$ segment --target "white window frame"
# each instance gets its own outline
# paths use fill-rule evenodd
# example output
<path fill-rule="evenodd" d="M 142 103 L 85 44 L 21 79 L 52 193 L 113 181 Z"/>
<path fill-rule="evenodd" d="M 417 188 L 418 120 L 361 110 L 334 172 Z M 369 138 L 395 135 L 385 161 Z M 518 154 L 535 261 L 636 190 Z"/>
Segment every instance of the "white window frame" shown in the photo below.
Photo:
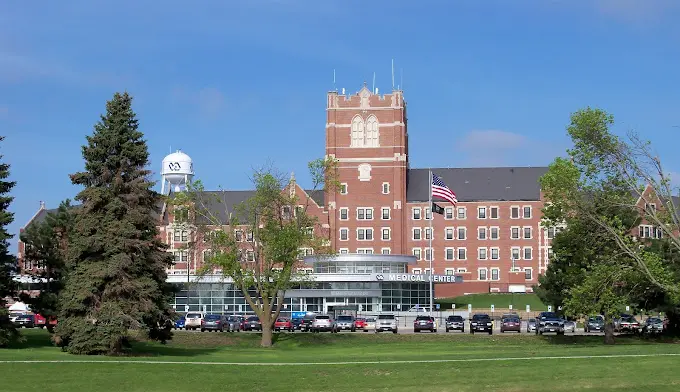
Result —
<path fill-rule="evenodd" d="M 420 268 L 412 268 L 411 271 L 412 274 L 416 274 L 418 275 L 422 274 L 422 269 Z"/>
<path fill-rule="evenodd" d="M 458 226 L 456 232 L 456 238 L 459 240 L 467 240 L 467 228 L 463 226 Z M 460 238 L 460 234 L 461 230 L 462 230 L 464 234 L 464 238 Z"/>
<path fill-rule="evenodd" d="M 524 226 L 522 229 L 522 239 L 532 239 L 533 237 L 533 228 L 530 226 Z M 526 236 L 527 230 L 528 228 L 529 237 Z"/>
<path fill-rule="evenodd" d="M 431 208 L 429 207 L 425 207 L 424 210 L 424 220 L 430 220 L 433 218 L 432 215 Z"/>
<path fill-rule="evenodd" d="M 445 250 L 445 260 L 450 261 L 451 261 L 455 260 L 456 252 L 454 247 L 446 247 Z M 451 257 L 449 257 L 449 250 L 451 253 Z"/>
<path fill-rule="evenodd" d="M 384 241 L 390 241 L 391 239 L 391 228 L 389 227 L 382 227 L 381 230 L 381 240 Z M 384 238 L 385 230 L 387 234 L 387 238 Z"/>
<path fill-rule="evenodd" d="M 422 259 L 422 249 L 420 248 L 412 248 L 412 255 L 415 256 L 417 261 L 421 261 Z"/>
<path fill-rule="evenodd" d="M 467 268 L 457 268 L 456 271 L 456 273 L 467 273 Z"/>
<path fill-rule="evenodd" d="M 477 229 L 477 239 L 480 240 L 487 240 L 488 238 L 487 227 L 482 226 L 478 226 Z M 483 239 L 481 233 L 484 233 L 484 237 Z"/>
<path fill-rule="evenodd" d="M 457 207 L 456 212 L 455 218 L 460 220 L 464 220 L 467 219 L 467 208 L 465 207 Z M 461 215 L 461 211 L 462 211 L 462 218 Z"/>
<path fill-rule="evenodd" d="M 500 258 L 500 248 L 498 247 L 491 247 L 489 252 L 489 256 L 490 260 L 499 260 Z M 495 258 L 494 255 L 494 251 L 495 253 Z"/>
<path fill-rule="evenodd" d="M 391 220 L 391 211 L 390 207 L 381 207 L 381 220 Z M 385 211 L 387 211 L 387 218 L 385 218 Z"/>
<path fill-rule="evenodd" d="M 533 268 L 529 267 L 525 267 L 523 270 L 523 271 L 525 274 L 525 280 L 529 280 L 533 280 Z M 529 272 L 530 276 L 530 278 L 528 279 L 526 277 L 526 273 Z"/>
<path fill-rule="evenodd" d="M 423 269 L 423 274 L 427 275 L 434 274 L 434 269 L 426 268 Z"/>
<path fill-rule="evenodd" d="M 374 218 L 374 208 L 372 207 L 357 207 L 356 210 L 356 220 L 361 221 L 372 221 Z M 363 212 L 364 218 L 360 218 L 359 214 L 361 210 Z M 367 217 L 370 215 L 370 218 Z"/>
<path fill-rule="evenodd" d="M 339 241 L 349 241 L 349 228 L 343 227 L 344 228 L 339 228 Z M 345 234 L 345 239 L 343 239 L 343 231 Z"/>
<path fill-rule="evenodd" d="M 500 269 L 498 268 L 491 268 L 490 271 L 490 280 L 493 281 L 499 281 L 500 279 Z M 494 273 L 496 274 L 496 278 L 494 280 Z"/>
<path fill-rule="evenodd" d="M 445 240 L 455 240 L 456 238 L 456 231 L 455 227 L 445 227 Z M 451 233 L 451 238 L 449 238 L 448 233 L 449 229 Z"/>
<path fill-rule="evenodd" d="M 510 258 L 511 262 L 513 259 L 517 261 L 520 260 L 522 260 L 522 248 L 520 247 L 511 247 L 510 252 L 511 253 Z M 518 258 L 514 258 L 515 253 L 517 253 Z"/>
<path fill-rule="evenodd" d="M 339 220 L 344 221 L 350 220 L 349 219 L 349 208 L 345 207 L 343 207 L 339 209 Z M 343 218 L 343 211 L 345 215 L 345 218 Z"/>
<path fill-rule="evenodd" d="M 493 219 L 495 220 L 500 219 L 500 207 L 498 206 L 489 206 L 489 208 L 488 215 L 489 219 Z M 492 213 L 491 212 L 494 208 L 496 212 L 496 218 L 492 217 Z"/>
<path fill-rule="evenodd" d="M 349 252 L 349 248 L 339 248 L 338 250 L 339 254 L 348 254 Z"/>
<path fill-rule="evenodd" d="M 445 268 L 444 273 L 446 275 L 455 275 L 455 268 Z"/>
<path fill-rule="evenodd" d="M 498 226 L 490 226 L 489 229 L 488 238 L 491 240 L 499 240 L 500 238 L 500 227 Z M 492 234 L 494 229 L 496 230 L 496 237 L 494 238 Z"/>
<path fill-rule="evenodd" d="M 488 248 L 484 247 L 477 247 L 478 251 L 477 260 L 488 260 Z"/>
<path fill-rule="evenodd" d="M 456 260 L 467 260 L 467 248 L 465 247 L 460 247 L 456 248 Z M 460 255 L 461 250 L 462 250 L 465 257 L 461 258 Z"/>
<path fill-rule="evenodd" d="M 477 209 L 478 213 L 477 215 L 477 219 L 487 219 L 488 215 L 487 214 L 487 207 L 485 206 L 478 206 Z"/>
<path fill-rule="evenodd" d="M 422 228 L 412 228 L 412 240 L 415 241 L 421 241 L 423 238 Z M 419 235 L 417 236 L 420 238 L 416 238 L 416 231 Z"/>
<path fill-rule="evenodd" d="M 514 206 L 510 206 L 510 219 L 520 219 L 522 215 L 522 210 L 521 206 L 517 205 L 512 205 Z M 517 208 L 518 213 L 517 217 L 512 217 L 513 209 Z"/>
<path fill-rule="evenodd" d="M 455 211 L 453 207 L 445 207 L 445 211 L 444 216 L 445 220 L 454 220 L 455 216 Z"/>
<path fill-rule="evenodd" d="M 246 261 L 249 262 L 255 262 L 255 254 L 253 250 L 246 250 Z"/>
<path fill-rule="evenodd" d="M 522 235 L 522 228 L 519 226 L 511 226 L 510 229 L 510 239 L 521 239 Z M 513 236 L 513 232 L 516 228 L 518 233 L 517 237 L 515 237 Z"/>
<path fill-rule="evenodd" d="M 420 207 L 415 207 L 413 208 L 412 209 L 412 220 L 421 220 L 422 218 L 422 211 Z M 416 217 L 416 211 L 418 211 L 418 217 Z"/>
<path fill-rule="evenodd" d="M 388 182 L 383 182 L 382 185 L 381 190 L 382 194 L 390 194 L 390 183 Z"/>
<path fill-rule="evenodd" d="M 488 275 L 488 268 L 478 268 L 478 281 L 488 281 L 489 276 Z M 482 278 L 482 272 L 484 272 L 484 278 Z"/>
<path fill-rule="evenodd" d="M 381 254 L 386 255 L 390 255 L 391 253 L 391 248 L 387 247 L 383 247 L 385 248 L 381 248 Z"/>
<path fill-rule="evenodd" d="M 357 254 L 374 254 L 374 252 L 373 248 L 357 248 Z"/>
<path fill-rule="evenodd" d="M 427 247 L 425 248 L 424 249 L 424 260 L 427 261 L 434 260 L 434 249 L 432 248 Z M 428 257 L 429 254 L 429 259 Z"/>
<path fill-rule="evenodd" d="M 423 237 L 424 240 L 429 240 L 431 237 L 431 229 L 429 227 L 425 227 L 424 229 L 423 227 L 423 232 L 424 236 Z"/>
<path fill-rule="evenodd" d="M 550 226 L 545 229 L 545 233 L 546 239 L 552 240 L 553 239 L 554 239 L 557 232 L 555 226 Z"/>
<path fill-rule="evenodd" d="M 529 246 L 527 246 L 522 248 L 522 252 L 521 255 L 523 260 L 533 260 L 533 248 Z M 529 250 L 530 252 L 530 258 L 526 258 L 526 251 Z"/>
<path fill-rule="evenodd" d="M 356 230 L 356 240 L 359 241 L 372 241 L 375 239 L 374 230 L 372 227 L 358 227 Z M 363 229 L 364 235 L 364 239 L 360 239 L 360 234 L 359 234 Z M 368 233 L 372 234 L 370 239 L 368 239 Z"/>
<path fill-rule="evenodd" d="M 338 192 L 342 195 L 347 195 L 348 193 L 348 184 L 346 183 L 341 183 L 340 186 L 340 192 Z"/>
<path fill-rule="evenodd" d="M 531 205 L 523 205 L 521 211 L 521 215 L 522 219 L 532 219 L 533 215 L 533 209 Z M 525 214 L 525 208 L 529 208 L 529 217 L 526 217 Z"/>

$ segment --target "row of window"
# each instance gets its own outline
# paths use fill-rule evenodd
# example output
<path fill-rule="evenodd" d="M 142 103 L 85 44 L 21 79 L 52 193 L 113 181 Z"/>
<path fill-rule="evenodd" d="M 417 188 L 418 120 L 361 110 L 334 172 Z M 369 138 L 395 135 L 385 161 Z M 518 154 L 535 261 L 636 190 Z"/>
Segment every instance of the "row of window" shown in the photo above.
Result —
<path fill-rule="evenodd" d="M 496 240 L 500 239 L 500 227 L 477 227 L 477 240 Z M 449 240 L 467 240 L 467 227 L 446 227 L 444 234 L 444 239 Z M 510 234 L 510 239 L 533 239 L 533 227 L 511 227 Z M 360 241 L 371 241 L 375 239 L 373 228 L 356 228 L 356 239 Z M 429 240 L 431 232 L 429 228 L 412 228 L 412 240 L 416 241 L 423 240 Z M 380 239 L 386 241 L 391 240 L 391 228 L 380 228 Z M 339 241 L 348 241 L 350 228 L 339 228 Z"/>
<path fill-rule="evenodd" d="M 478 280 L 483 281 L 489 280 L 494 281 L 500 280 L 500 268 L 478 268 L 477 272 L 478 276 Z M 444 272 L 446 276 L 447 275 L 452 275 L 464 273 L 468 273 L 466 268 L 460 268 L 456 269 L 452 268 L 445 268 Z M 417 274 L 430 274 L 431 272 L 430 268 L 423 269 L 417 268 L 413 268 L 410 273 Z M 531 280 L 533 276 L 533 268 L 524 268 L 525 280 Z"/>
<path fill-rule="evenodd" d="M 659 227 L 651 225 L 639 225 L 639 237 L 642 238 L 660 239 L 663 238 L 663 230 Z"/>
<path fill-rule="evenodd" d="M 448 261 L 459 260 L 467 260 L 468 256 L 467 247 L 456 247 L 458 248 L 448 247 L 444 249 L 444 259 Z M 519 247 L 514 247 L 510 249 L 510 260 L 533 260 L 533 247 L 527 247 L 521 248 Z M 486 248 L 488 247 L 479 247 L 477 250 L 477 260 L 500 260 L 500 248 L 496 247 Z M 412 254 L 419 260 L 430 261 L 430 257 L 435 255 L 431 248 L 412 248 Z"/>
<path fill-rule="evenodd" d="M 511 219 L 531 219 L 532 215 L 532 206 L 512 206 L 510 209 L 510 215 Z M 499 207 L 477 207 L 477 219 L 500 219 Z M 432 213 L 429 207 L 421 208 L 415 206 L 412 210 L 412 220 L 419 220 L 423 219 L 428 220 L 432 219 Z M 356 207 L 356 220 L 374 220 L 374 207 Z M 467 207 L 457 207 L 455 218 L 460 220 L 467 219 Z M 339 220 L 349 220 L 349 207 L 339 208 Z M 444 211 L 444 218 L 448 220 L 454 220 L 454 207 L 446 207 Z M 390 207 L 381 207 L 381 220 L 390 220 Z M 389 192 L 389 186 L 385 189 Z"/>
<path fill-rule="evenodd" d="M 386 195 L 391 193 L 390 192 L 390 183 L 388 182 L 383 182 L 381 186 L 381 193 Z M 340 194 L 343 195 L 347 195 L 348 193 L 348 184 L 346 183 L 341 183 L 340 186 Z"/>

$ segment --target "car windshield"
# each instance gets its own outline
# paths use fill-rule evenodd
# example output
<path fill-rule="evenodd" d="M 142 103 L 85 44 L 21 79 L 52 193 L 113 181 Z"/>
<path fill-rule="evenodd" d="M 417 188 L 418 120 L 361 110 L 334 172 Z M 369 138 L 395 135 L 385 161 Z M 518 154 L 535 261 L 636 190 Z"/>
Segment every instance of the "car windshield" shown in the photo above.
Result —
<path fill-rule="evenodd" d="M 220 316 L 218 315 L 206 315 L 205 320 L 208 321 L 215 321 L 220 319 Z"/>
<path fill-rule="evenodd" d="M 379 315 L 378 318 L 380 320 L 394 320 L 394 315 Z"/>
<path fill-rule="evenodd" d="M 186 318 L 192 319 L 197 318 L 201 318 L 201 314 L 195 313 L 191 313 L 187 314 Z"/>
<path fill-rule="evenodd" d="M 255 316 L 250 316 L 252 317 L 248 317 L 247 321 L 251 322 L 255 322 L 259 321 L 259 317 Z"/>
<path fill-rule="evenodd" d="M 419 321 L 429 321 L 431 318 L 428 316 L 417 316 L 416 320 Z"/>
<path fill-rule="evenodd" d="M 634 322 L 638 322 L 637 321 L 634 317 L 630 316 L 628 316 L 623 318 L 622 317 L 622 321 L 634 323 Z"/>
<path fill-rule="evenodd" d="M 647 321 L 649 323 L 662 323 L 662 320 L 659 318 L 648 318 Z"/>
<path fill-rule="evenodd" d="M 448 321 L 456 322 L 463 321 L 463 320 L 462 316 L 449 316 L 448 319 Z"/>
<path fill-rule="evenodd" d="M 600 317 L 590 317 L 588 320 L 589 322 L 594 323 L 599 323 L 603 321 Z"/>
<path fill-rule="evenodd" d="M 343 316 L 338 316 L 337 319 L 339 321 L 350 321 L 352 320 L 352 316 L 348 316 L 342 315 Z"/>
<path fill-rule="evenodd" d="M 506 322 L 518 323 L 519 322 L 519 318 L 506 318 L 505 321 Z"/>
<path fill-rule="evenodd" d="M 553 312 L 545 312 L 541 314 L 541 318 L 545 318 L 554 319 L 558 318 L 557 314 Z"/>
<path fill-rule="evenodd" d="M 368 318 L 367 317 L 366 322 L 374 322 L 377 320 L 374 318 Z"/>
<path fill-rule="evenodd" d="M 321 315 L 323 316 L 317 316 L 316 319 L 319 320 L 326 320 L 330 319 L 330 316 L 325 316 Z"/>
<path fill-rule="evenodd" d="M 487 320 L 491 318 L 488 315 L 484 314 L 475 314 L 472 319 L 472 320 L 476 321 Z"/>

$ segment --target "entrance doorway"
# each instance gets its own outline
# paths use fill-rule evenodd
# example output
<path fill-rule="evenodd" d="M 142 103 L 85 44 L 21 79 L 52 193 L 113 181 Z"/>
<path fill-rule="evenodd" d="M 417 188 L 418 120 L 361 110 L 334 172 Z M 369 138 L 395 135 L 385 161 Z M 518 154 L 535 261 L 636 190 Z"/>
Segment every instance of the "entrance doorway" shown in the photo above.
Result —
<path fill-rule="evenodd" d="M 332 316 L 334 320 L 340 315 L 349 315 L 355 317 L 357 316 L 358 309 L 358 305 L 328 305 L 328 314 Z"/>

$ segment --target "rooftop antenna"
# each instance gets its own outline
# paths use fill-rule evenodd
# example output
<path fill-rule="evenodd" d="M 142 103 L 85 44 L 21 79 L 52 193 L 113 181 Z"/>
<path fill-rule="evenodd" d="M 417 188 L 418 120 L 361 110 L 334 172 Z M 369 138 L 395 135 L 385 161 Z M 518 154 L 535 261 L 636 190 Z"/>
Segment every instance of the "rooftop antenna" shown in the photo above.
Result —
<path fill-rule="evenodd" d="M 372 92 L 375 93 L 375 79 L 376 75 L 374 71 L 373 76 L 373 81 L 372 88 Z"/>
<path fill-rule="evenodd" d="M 336 71 L 334 68 L 333 73 L 333 90 L 337 92 L 336 83 Z"/>
<path fill-rule="evenodd" d="M 394 91 L 395 83 L 394 66 L 394 59 L 392 59 L 391 69 L 392 83 L 392 88 Z"/>

